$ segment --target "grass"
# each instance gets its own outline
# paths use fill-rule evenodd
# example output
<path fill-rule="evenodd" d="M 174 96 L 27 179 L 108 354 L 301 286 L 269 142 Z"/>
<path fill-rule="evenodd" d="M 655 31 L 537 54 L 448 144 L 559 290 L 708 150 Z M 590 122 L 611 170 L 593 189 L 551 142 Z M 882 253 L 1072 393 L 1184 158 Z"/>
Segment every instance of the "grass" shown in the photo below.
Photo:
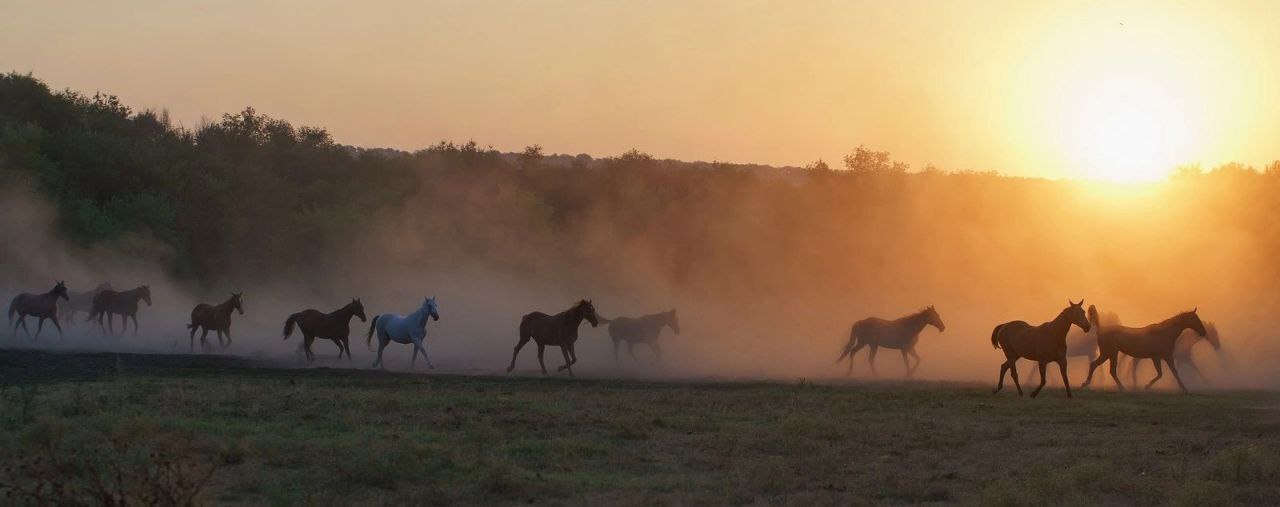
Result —
<path fill-rule="evenodd" d="M 14 450 L 0 454 L 0 495 L 4 504 L 100 504 L 114 498 L 140 503 L 352 504 L 545 503 L 593 504 L 748 503 L 811 504 L 927 503 L 1013 504 L 1049 503 L 1201 504 L 1280 503 L 1280 395 L 1258 391 L 1180 395 L 1079 391 L 1073 401 L 1050 389 L 1034 400 L 1007 393 L 993 397 L 986 386 L 945 383 L 678 383 L 445 375 L 417 375 L 330 369 L 293 370 L 264 368 L 233 358 L 96 354 L 65 354 L 4 350 L 0 354 L 0 448 Z"/>

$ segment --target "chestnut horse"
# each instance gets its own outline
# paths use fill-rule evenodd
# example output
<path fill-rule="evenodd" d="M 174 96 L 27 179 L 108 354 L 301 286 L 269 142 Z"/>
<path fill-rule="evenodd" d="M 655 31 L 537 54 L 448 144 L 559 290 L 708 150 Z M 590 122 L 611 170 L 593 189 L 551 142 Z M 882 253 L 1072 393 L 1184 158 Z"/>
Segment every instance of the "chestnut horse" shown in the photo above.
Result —
<path fill-rule="evenodd" d="M 91 321 L 96 318 L 104 335 L 114 333 L 113 324 L 113 314 L 120 314 L 122 318 L 122 328 L 120 333 L 122 336 L 127 328 L 128 319 L 132 318 L 134 323 L 134 337 L 138 331 L 138 322 L 136 317 L 139 299 L 145 301 L 148 306 L 152 305 L 151 294 L 147 285 L 142 285 L 136 288 L 123 292 L 107 289 L 101 291 L 94 296 L 92 308 L 87 321 Z M 106 327 L 103 326 L 103 315 L 106 315 Z"/>
<path fill-rule="evenodd" d="M 874 362 L 879 347 L 900 350 L 906 371 L 906 376 L 910 377 L 919 365 L 921 360 L 914 350 L 918 341 L 920 332 L 928 325 L 932 325 L 940 332 L 945 331 L 945 325 L 932 305 L 918 312 L 892 321 L 873 317 L 860 320 L 852 325 L 849 340 L 837 364 L 847 356 L 850 360 L 847 375 L 852 372 L 854 356 L 864 347 L 869 347 L 869 362 L 873 375 L 877 375 Z M 917 361 L 913 367 L 908 360 L 908 353 Z"/>
<path fill-rule="evenodd" d="M 12 299 L 8 312 L 9 323 L 13 326 L 15 338 L 17 329 L 20 325 L 24 331 L 33 341 L 37 339 L 42 329 L 45 319 L 51 319 L 62 338 L 62 330 L 58 322 L 58 310 L 57 299 L 68 299 L 67 286 L 60 280 L 50 291 L 42 294 L 23 293 Z M 38 317 L 38 328 L 36 333 L 33 337 L 25 323 L 25 316 Z M 17 324 L 14 323 L 14 314 L 18 315 Z"/>
<path fill-rule="evenodd" d="M 198 329 L 202 329 L 202 350 L 207 349 L 207 334 L 210 330 L 214 330 L 219 341 L 220 347 L 225 348 L 230 346 L 232 341 L 230 331 L 231 315 L 234 310 L 243 316 L 241 293 L 232 293 L 228 300 L 218 305 L 212 305 L 201 303 L 194 307 L 191 314 L 191 323 L 187 326 L 190 331 L 190 342 L 191 350 L 194 351 L 194 335 Z M 224 344 L 223 339 L 224 333 L 226 338 Z"/>
<path fill-rule="evenodd" d="M 1216 326 L 1213 322 L 1205 321 L 1204 323 L 1206 334 L 1203 338 L 1193 333 L 1184 332 L 1179 338 L 1176 343 L 1173 355 L 1173 363 L 1189 368 L 1204 384 L 1209 385 L 1208 380 L 1197 366 L 1193 359 L 1193 347 L 1202 341 L 1207 341 L 1215 351 L 1220 350 L 1220 337 Z M 1130 359 L 1127 365 L 1129 369 L 1132 384 L 1136 386 L 1139 361 Z M 1124 359 L 1123 357 L 1120 368 L 1125 368 Z"/>
<path fill-rule="evenodd" d="M 1068 357 L 1086 357 L 1090 365 L 1098 356 L 1097 333 L 1100 322 L 1105 322 L 1109 325 L 1120 325 L 1120 318 L 1113 312 L 1109 312 L 1100 319 L 1095 305 L 1088 305 L 1088 318 L 1093 329 L 1088 332 L 1081 332 L 1077 330 L 1070 331 L 1066 339 Z M 1038 370 L 1032 369 L 1032 383 L 1037 381 Z"/>
<path fill-rule="evenodd" d="M 1031 397 L 1035 398 L 1045 385 L 1046 367 L 1049 362 L 1058 362 L 1068 399 L 1073 397 L 1067 375 L 1066 356 L 1066 336 L 1072 324 L 1087 332 L 1092 328 L 1086 316 L 1082 301 L 1078 303 L 1072 303 L 1051 321 L 1034 326 L 1024 321 L 1012 321 L 997 326 L 993 329 L 991 341 L 994 348 L 1003 350 L 1007 360 L 1001 365 L 999 381 L 992 394 L 998 393 L 1003 387 L 1006 372 L 1011 372 L 1011 376 L 1020 396 L 1023 392 L 1019 382 L 1016 363 L 1020 357 L 1038 362 L 1040 377 L 1039 386 L 1031 393 Z"/>
<path fill-rule="evenodd" d="M 363 305 L 357 297 L 344 307 L 329 313 L 323 313 L 313 309 L 309 309 L 290 315 L 285 323 L 284 332 L 284 339 L 288 340 L 296 323 L 304 338 L 303 346 L 308 362 L 314 361 L 315 356 L 311 349 L 311 345 L 317 337 L 334 341 L 340 350 L 338 358 L 341 358 L 344 351 L 350 361 L 351 357 L 349 345 L 350 323 L 351 316 L 359 317 L 362 322 L 367 321 Z"/>
<path fill-rule="evenodd" d="M 663 327 L 670 327 L 676 336 L 680 334 L 680 328 L 675 308 L 669 311 L 634 318 L 622 317 L 611 319 L 600 318 L 600 322 L 608 324 L 608 331 L 613 342 L 613 355 L 615 359 L 615 364 L 620 364 L 618 357 L 619 345 L 624 341 L 627 345 L 627 350 L 633 361 L 638 362 L 633 349 L 634 345 L 638 343 L 645 343 L 652 349 L 657 360 L 661 362 L 662 354 L 657 341 Z"/>
<path fill-rule="evenodd" d="M 514 349 L 511 363 L 507 369 L 508 374 L 514 369 L 517 356 L 524 345 L 532 338 L 538 346 L 538 357 L 543 376 L 547 375 L 543 355 L 546 346 L 560 346 L 566 363 L 559 367 L 557 371 L 568 370 L 570 377 L 574 377 L 571 367 L 577 360 L 574 345 L 578 337 L 578 329 L 584 318 L 594 327 L 598 326 L 599 319 L 591 300 L 581 300 L 568 310 L 551 316 L 541 312 L 532 312 L 522 317 L 519 329 L 519 340 Z"/>
<path fill-rule="evenodd" d="M 1176 341 L 1184 330 L 1191 329 L 1201 337 L 1205 337 L 1207 332 L 1195 309 L 1179 314 L 1160 322 L 1139 328 L 1120 326 L 1102 326 L 1098 331 L 1100 357 L 1091 364 L 1089 374 L 1082 387 L 1090 385 L 1095 369 L 1104 362 L 1110 361 L 1109 370 L 1119 390 L 1125 390 L 1116 373 L 1120 352 L 1133 357 L 1135 361 L 1142 359 L 1152 359 L 1157 375 L 1146 386 L 1147 390 L 1163 376 L 1161 361 L 1167 363 L 1182 392 L 1187 392 L 1174 363 L 1174 353 Z"/>

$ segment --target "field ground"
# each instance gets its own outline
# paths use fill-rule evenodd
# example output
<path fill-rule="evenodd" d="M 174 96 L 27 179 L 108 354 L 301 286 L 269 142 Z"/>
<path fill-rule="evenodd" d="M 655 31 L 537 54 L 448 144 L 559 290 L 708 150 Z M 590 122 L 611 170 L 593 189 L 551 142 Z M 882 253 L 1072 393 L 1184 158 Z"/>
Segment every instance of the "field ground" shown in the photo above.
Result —
<path fill-rule="evenodd" d="M 1280 393 L 1226 392 L 1184 395 L 1079 391 L 1072 401 L 1056 388 L 1033 400 L 1008 392 L 993 397 L 987 385 L 949 383 L 661 382 L 389 373 L 333 369 L 283 369 L 231 357 L 56 353 L 0 349 L 0 493 L 3 503 L 98 503 L 108 498 L 229 504 L 474 503 L 660 504 L 781 503 L 820 504 L 951 502 L 988 504 L 1085 503 L 1280 503 Z"/>

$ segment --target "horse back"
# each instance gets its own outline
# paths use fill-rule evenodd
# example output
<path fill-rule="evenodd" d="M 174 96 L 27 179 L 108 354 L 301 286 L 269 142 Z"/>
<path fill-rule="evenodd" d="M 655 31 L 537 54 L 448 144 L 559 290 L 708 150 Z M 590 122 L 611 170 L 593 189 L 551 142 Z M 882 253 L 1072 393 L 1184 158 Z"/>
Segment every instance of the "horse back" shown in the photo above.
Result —
<path fill-rule="evenodd" d="M 622 340 L 630 342 L 638 342 L 645 341 L 652 338 L 656 338 L 657 333 L 652 333 L 644 326 L 644 322 L 640 319 L 625 317 L 617 317 L 609 322 L 608 329 L 611 339 L 616 340 Z M 661 324 L 654 327 L 660 330 Z"/>

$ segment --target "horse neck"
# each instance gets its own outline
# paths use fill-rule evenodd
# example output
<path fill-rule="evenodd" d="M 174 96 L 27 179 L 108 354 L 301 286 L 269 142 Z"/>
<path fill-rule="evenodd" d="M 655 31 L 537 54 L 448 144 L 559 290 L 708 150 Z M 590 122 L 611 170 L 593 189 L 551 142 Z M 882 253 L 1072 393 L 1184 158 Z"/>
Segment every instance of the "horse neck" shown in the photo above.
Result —
<path fill-rule="evenodd" d="M 232 312 L 234 308 L 233 304 L 234 302 L 234 298 L 231 298 L 215 307 L 216 313 L 229 316 Z"/>
<path fill-rule="evenodd" d="M 351 317 L 355 315 L 355 310 L 353 306 L 347 305 L 333 312 L 329 315 L 335 318 L 341 319 L 343 321 L 349 321 Z"/>
<path fill-rule="evenodd" d="M 1049 329 L 1055 337 L 1065 337 L 1069 330 L 1072 324 L 1065 311 L 1061 313 L 1053 320 L 1048 323 Z"/>
<path fill-rule="evenodd" d="M 911 331 L 918 333 L 924 329 L 929 323 L 928 315 L 926 310 L 907 316 L 904 320 L 905 323 Z"/>
<path fill-rule="evenodd" d="M 429 314 L 428 306 L 423 306 L 407 316 L 415 325 L 419 325 L 425 327 Z"/>
<path fill-rule="evenodd" d="M 1162 336 L 1172 340 L 1177 340 L 1185 330 L 1191 329 L 1191 326 L 1187 319 L 1180 315 L 1170 319 L 1157 325 L 1158 331 Z M 1193 340 L 1198 340 L 1203 338 L 1198 333 L 1193 333 Z"/>
<path fill-rule="evenodd" d="M 140 287 L 125 292 L 126 297 L 132 300 L 135 304 L 142 299 L 142 295 L 143 289 Z"/>

